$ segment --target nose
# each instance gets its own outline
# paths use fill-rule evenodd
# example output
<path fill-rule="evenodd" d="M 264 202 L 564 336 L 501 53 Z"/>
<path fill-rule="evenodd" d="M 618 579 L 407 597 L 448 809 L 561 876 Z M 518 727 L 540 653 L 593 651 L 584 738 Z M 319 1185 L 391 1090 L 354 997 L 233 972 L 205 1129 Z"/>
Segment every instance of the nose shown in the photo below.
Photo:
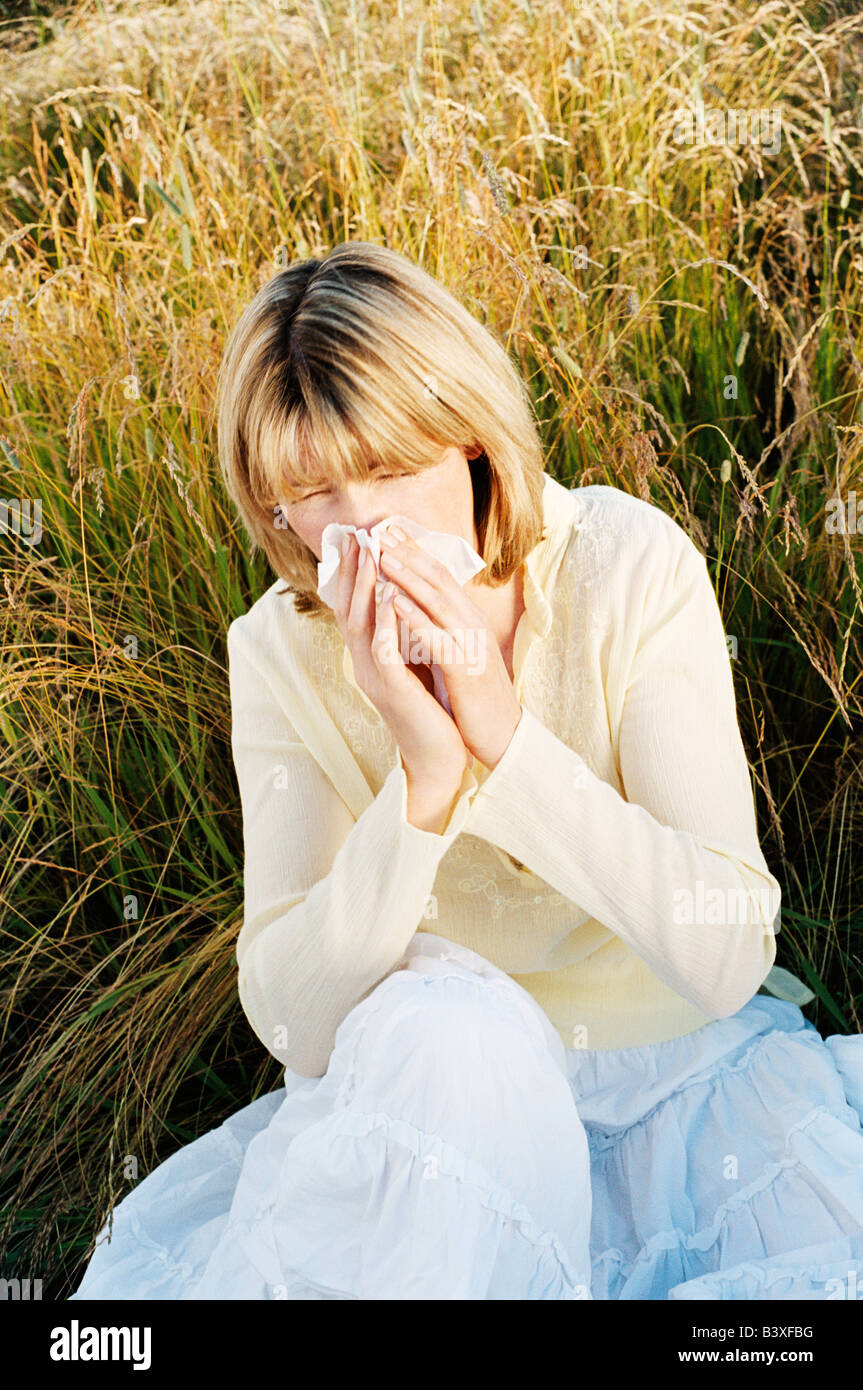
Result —
<path fill-rule="evenodd" d="M 372 527 L 392 513 L 374 495 L 375 489 L 372 483 L 349 481 L 342 487 L 336 500 L 335 515 L 334 519 L 344 525 L 352 525 L 359 529 L 370 531 Z"/>

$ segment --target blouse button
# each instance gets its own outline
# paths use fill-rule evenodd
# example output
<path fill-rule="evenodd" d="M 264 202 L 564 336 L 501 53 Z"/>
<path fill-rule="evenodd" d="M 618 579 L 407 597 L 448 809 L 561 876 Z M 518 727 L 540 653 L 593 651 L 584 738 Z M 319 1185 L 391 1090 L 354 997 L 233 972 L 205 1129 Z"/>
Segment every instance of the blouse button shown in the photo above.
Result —
<path fill-rule="evenodd" d="M 542 897 L 541 895 L 537 895 L 533 898 L 535 903 L 539 903 L 543 901 Z"/>

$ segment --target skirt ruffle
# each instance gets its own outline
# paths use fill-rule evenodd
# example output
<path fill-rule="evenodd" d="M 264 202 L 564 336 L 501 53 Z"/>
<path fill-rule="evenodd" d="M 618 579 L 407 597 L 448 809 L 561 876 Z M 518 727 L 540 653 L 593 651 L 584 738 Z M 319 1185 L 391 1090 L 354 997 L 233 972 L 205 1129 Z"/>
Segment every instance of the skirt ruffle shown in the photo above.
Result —
<path fill-rule="evenodd" d="M 249 1105 L 163 1162 L 114 1207 L 111 1240 L 104 1226 L 74 1299 L 715 1299 L 723 1300 L 863 1298 L 863 1035 L 821 1037 L 796 1005 L 758 995 L 736 1014 L 669 1042 L 610 1051 L 565 1048 L 543 1011 L 521 986 L 478 954 L 424 931 L 414 937 L 403 962 L 342 1021 L 325 1077 L 306 1079 L 286 1070 L 283 1087 Z"/>
<path fill-rule="evenodd" d="M 863 1077 L 863 1035 L 838 1039 L 844 1045 L 836 1051 L 805 1019 L 797 1006 L 758 995 L 735 1015 L 668 1043 L 586 1056 L 572 1071 L 578 1107 L 589 1137 L 594 1198 L 591 1240 L 594 1296 L 601 1299 L 765 1299 L 863 1296 L 863 1132 L 860 1112 L 848 1100 L 857 1091 L 844 1077 Z"/>

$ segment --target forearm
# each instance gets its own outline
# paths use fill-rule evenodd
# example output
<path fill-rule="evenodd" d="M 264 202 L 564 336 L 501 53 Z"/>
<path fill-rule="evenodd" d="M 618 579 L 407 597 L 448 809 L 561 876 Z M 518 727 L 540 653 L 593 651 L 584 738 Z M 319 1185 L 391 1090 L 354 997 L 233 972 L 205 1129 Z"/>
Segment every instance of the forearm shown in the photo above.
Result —
<path fill-rule="evenodd" d="M 410 805 L 408 779 L 401 764 L 391 771 L 376 798 L 355 823 L 334 858 L 331 870 L 300 899 L 280 912 L 267 908 L 268 923 L 260 928 L 252 918 L 246 922 L 237 945 L 240 999 L 254 1031 L 271 1054 L 299 1075 L 320 1076 L 326 1070 L 336 1030 L 346 1015 L 399 961 L 423 916 L 439 863 L 463 823 L 475 781 L 467 770 L 459 787 L 414 784 Z"/>
<path fill-rule="evenodd" d="M 614 788 L 593 774 L 581 757 L 526 710 L 509 750 L 474 798 L 466 829 L 500 847 L 619 936 L 667 984 L 709 1014 L 720 1016 L 735 1011 L 755 992 L 775 958 L 775 942 L 771 928 L 779 905 L 779 885 L 768 869 L 754 837 L 742 845 L 698 835 L 663 824 L 640 805 L 626 801 Z M 687 919 L 687 903 L 694 905 L 700 891 L 712 906 L 704 921 Z"/>

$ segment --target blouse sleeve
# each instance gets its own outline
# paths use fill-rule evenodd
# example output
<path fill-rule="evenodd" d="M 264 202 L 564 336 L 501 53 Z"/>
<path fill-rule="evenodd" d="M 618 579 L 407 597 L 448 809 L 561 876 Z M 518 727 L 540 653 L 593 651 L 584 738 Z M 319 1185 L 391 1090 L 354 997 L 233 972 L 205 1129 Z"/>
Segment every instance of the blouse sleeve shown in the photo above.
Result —
<path fill-rule="evenodd" d="M 675 522 L 676 545 L 665 526 L 649 549 L 648 580 L 634 593 L 620 593 L 620 603 L 639 613 L 628 647 L 613 643 L 609 687 L 621 691 L 617 749 L 624 795 L 593 773 L 579 755 L 525 708 L 510 744 L 473 799 L 466 829 L 502 848 L 616 934 L 667 985 L 711 1018 L 734 1014 L 759 988 L 775 959 L 780 890 L 760 850 L 748 763 L 738 727 L 733 681 L 723 625 L 705 559 Z"/>
<path fill-rule="evenodd" d="M 284 714 L 266 679 L 266 666 L 237 618 L 227 630 L 232 721 L 232 750 L 242 806 L 244 850 L 244 920 L 236 945 L 240 1001 L 256 1036 L 278 1061 L 306 1078 L 325 1073 L 337 1028 L 346 1015 L 398 962 L 422 918 L 440 860 L 461 830 L 477 780 L 467 767 L 442 833 L 426 832 L 407 821 L 407 779 L 399 757 L 372 803 L 355 819 Z"/>

